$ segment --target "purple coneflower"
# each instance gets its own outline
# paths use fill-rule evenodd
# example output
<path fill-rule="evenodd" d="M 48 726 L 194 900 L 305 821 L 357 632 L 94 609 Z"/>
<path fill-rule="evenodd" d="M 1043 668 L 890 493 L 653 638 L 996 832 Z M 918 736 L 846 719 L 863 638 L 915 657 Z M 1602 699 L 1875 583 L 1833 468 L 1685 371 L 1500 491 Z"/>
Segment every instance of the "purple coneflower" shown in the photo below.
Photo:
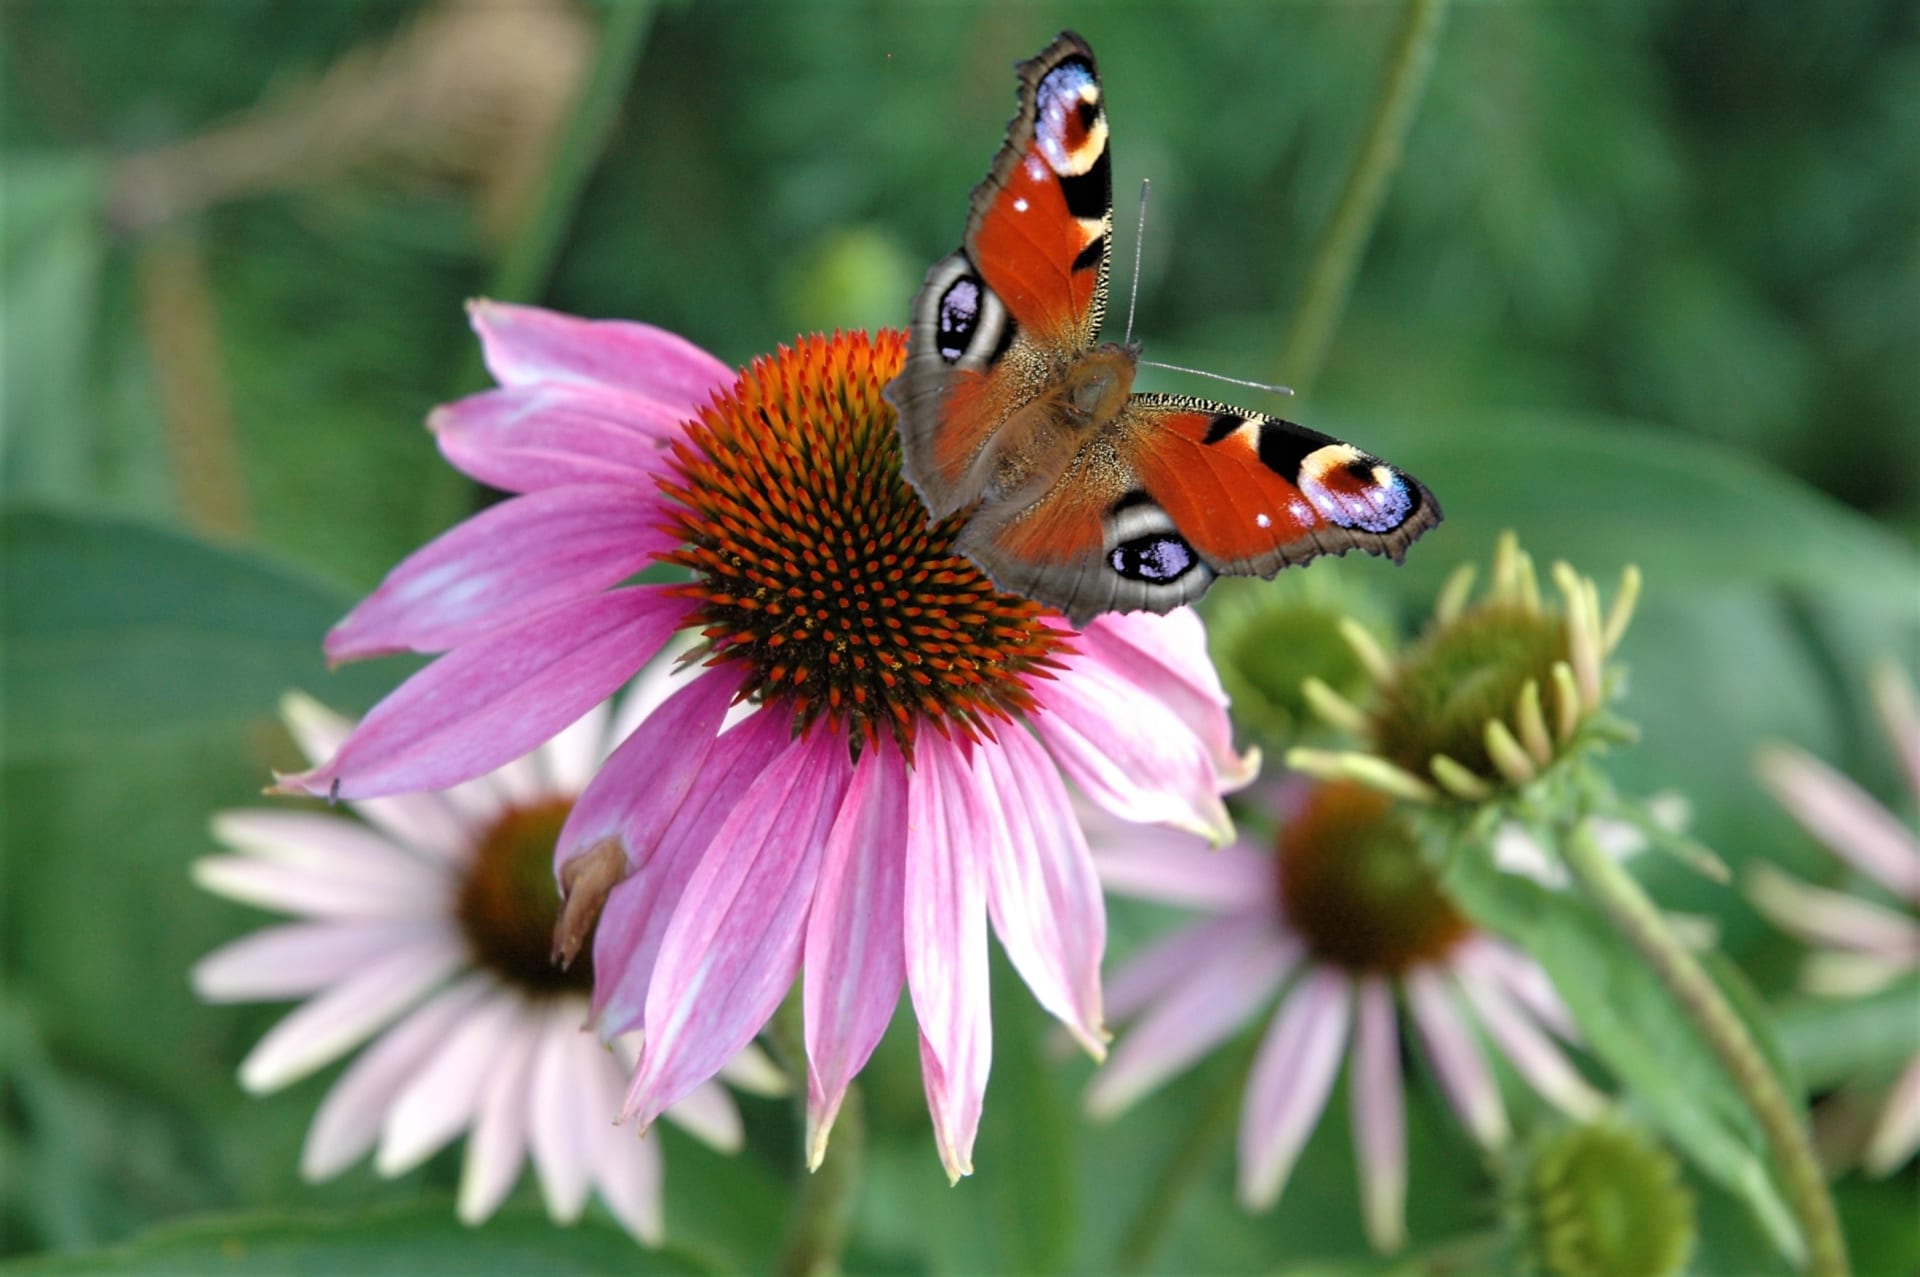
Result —
<path fill-rule="evenodd" d="M 1038 1000 L 1098 1056 L 1104 1040 L 1099 969 L 1106 931 L 1102 898 L 1062 777 L 1125 819 L 1172 823 L 1223 841 L 1231 828 L 1218 792 L 1246 776 L 1193 615 L 1102 617 L 1078 634 L 1028 600 L 1000 593 L 952 547 L 957 520 L 934 525 L 901 475 L 894 412 L 879 395 L 903 362 L 901 333 L 806 338 L 736 374 L 679 338 L 652 328 L 481 302 L 472 315 L 499 388 L 443 408 L 432 420 L 445 455 L 474 478 L 521 494 L 465 522 L 409 558 L 328 636 L 328 655 L 344 660 L 404 649 L 447 653 L 375 708 L 327 764 L 281 782 L 287 790 L 354 798 L 443 786 L 477 775 L 551 737 L 623 682 L 678 631 L 697 633 L 701 666 L 617 749 L 567 821 L 556 864 L 567 899 L 558 940 L 564 957 L 593 937 L 596 1017 L 603 1033 L 645 1032 L 624 1112 L 648 1123 L 753 1039 L 801 972 L 809 1075 L 809 1161 L 817 1165 L 846 1087 L 871 1054 L 905 986 L 918 1019 L 924 1079 L 941 1157 L 951 1177 L 967 1174 L 990 1060 L 986 938 L 988 923 Z M 656 564 L 687 570 L 675 582 L 622 584 Z"/>
<path fill-rule="evenodd" d="M 1441 1091 L 1473 1139 L 1488 1147 L 1503 1144 L 1510 1132 L 1482 1034 L 1544 1098 L 1575 1117 L 1594 1118 L 1606 1105 L 1554 1041 L 1574 1037 L 1568 1016 L 1543 973 L 1523 952 L 1473 929 L 1442 895 L 1390 797 L 1355 782 L 1277 787 L 1282 827 L 1274 849 L 1242 841 L 1215 852 L 1178 833 L 1138 829 L 1095 835 L 1096 861 L 1104 884 L 1116 892 L 1199 910 L 1206 915 L 1135 954 L 1109 981 L 1109 1010 L 1134 1021 L 1089 1089 L 1088 1106 L 1097 1116 L 1117 1113 L 1279 1003 L 1250 1068 L 1239 1127 L 1239 1196 L 1249 1209 L 1276 1202 L 1346 1059 L 1364 1222 L 1372 1245 L 1389 1252 L 1403 1243 L 1407 1166 L 1400 1011 L 1404 1007 Z"/>
<path fill-rule="evenodd" d="M 551 1216 L 566 1223 L 578 1218 L 594 1189 L 630 1234 L 651 1245 L 662 1237 L 660 1147 L 611 1122 L 639 1044 L 629 1035 L 604 1046 L 587 1028 L 591 976 L 585 965 L 563 973 L 547 960 L 558 900 L 549 874 L 554 843 L 570 807 L 610 745 L 609 711 L 601 706 L 533 754 L 451 790 L 353 802 L 360 819 L 311 811 L 235 810 L 215 817 L 214 834 L 229 852 L 196 862 L 196 881 L 220 895 L 296 916 L 222 947 L 195 966 L 192 980 L 201 997 L 220 1002 L 306 999 L 259 1042 L 239 1069 L 246 1089 L 264 1094 L 295 1082 L 374 1039 L 333 1084 L 308 1133 L 300 1167 L 309 1180 L 330 1178 L 376 1147 L 375 1166 L 384 1175 L 404 1174 L 466 1131 L 468 1136 L 457 1210 L 464 1222 L 479 1223 L 498 1207 L 531 1157 Z M 668 1116 L 713 1146 L 733 1150 L 743 1138 L 739 1116 L 722 1086 L 709 1084 L 686 1095 Z M 304 697 L 289 696 L 283 716 L 309 758 L 325 758 L 347 737 L 348 723 Z M 763 1090 L 781 1079 L 757 1052 L 729 1066 L 729 1077 Z"/>
<path fill-rule="evenodd" d="M 1860 996 L 1886 988 L 1920 968 L 1920 838 L 1854 782 L 1802 751 L 1780 744 L 1762 751 L 1759 764 L 1761 780 L 1800 825 L 1889 897 L 1811 886 L 1767 864 L 1752 865 L 1748 886 L 1755 904 L 1777 925 L 1813 948 L 1801 975 L 1808 991 L 1827 996 Z M 1889 1174 L 1920 1151 L 1920 1052 L 1905 1064 L 1867 1135 L 1860 1159 L 1870 1174 Z M 1874 699 L 1907 782 L 1920 802 L 1920 714 L 1911 683 L 1890 665 L 1875 676 Z"/>

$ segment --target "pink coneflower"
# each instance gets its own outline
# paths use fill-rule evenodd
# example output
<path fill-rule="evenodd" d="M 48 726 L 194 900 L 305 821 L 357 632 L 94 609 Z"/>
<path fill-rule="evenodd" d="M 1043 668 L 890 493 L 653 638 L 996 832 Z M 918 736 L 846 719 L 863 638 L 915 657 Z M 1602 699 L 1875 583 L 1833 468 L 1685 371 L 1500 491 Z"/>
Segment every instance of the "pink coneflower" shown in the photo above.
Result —
<path fill-rule="evenodd" d="M 216 816 L 214 834 L 230 851 L 195 863 L 196 881 L 220 895 L 297 916 L 220 948 L 194 967 L 194 987 L 212 1002 L 307 999 L 259 1042 L 239 1069 L 246 1089 L 264 1094 L 297 1081 L 375 1038 L 332 1086 L 307 1136 L 300 1168 L 313 1181 L 332 1177 L 372 1149 L 381 1174 L 401 1175 L 468 1131 L 457 1213 L 469 1224 L 487 1219 L 507 1195 L 530 1155 L 552 1217 L 567 1223 L 579 1217 L 593 1189 L 632 1235 L 652 1245 L 662 1238 L 660 1148 L 611 1123 L 639 1044 L 630 1036 L 605 1046 L 587 1031 L 589 971 L 560 972 L 547 958 L 558 901 L 550 876 L 552 849 L 572 803 L 610 744 L 609 711 L 599 706 L 535 753 L 450 791 L 353 802 L 360 819 L 306 811 L 238 810 Z M 730 1151 L 741 1143 L 740 1117 L 722 1087 L 710 1084 L 687 1095 L 668 1116 L 705 1141 Z M 308 699 L 292 695 L 283 707 L 286 721 L 310 759 L 325 757 L 347 736 L 348 724 Z M 749 1056 L 730 1067 L 730 1077 L 763 1088 L 780 1080 L 764 1057 Z M 642 687 L 626 713 L 643 711 Z"/>
<path fill-rule="evenodd" d="M 282 782 L 287 789 L 353 798 L 455 783 L 549 738 L 623 681 L 679 630 L 698 633 L 704 665 L 621 745 L 568 820 L 556 865 L 567 900 L 559 943 L 565 957 L 594 929 L 595 1009 L 603 1033 L 644 1030 L 644 1045 L 623 1111 L 647 1123 L 754 1038 L 802 970 L 810 1113 L 809 1160 L 817 1165 L 846 1087 L 870 1055 L 905 985 L 918 1018 L 924 1079 L 941 1157 L 951 1177 L 967 1173 L 990 1060 L 986 937 L 988 922 L 1037 998 L 1096 1055 L 1104 1042 L 1099 975 L 1105 928 L 1102 898 L 1062 775 L 1124 818 L 1168 822 L 1223 840 L 1230 826 L 1218 791 L 1243 775 L 1197 620 L 1190 615 L 1103 617 L 1078 634 L 1028 600 L 1000 593 L 952 547 L 957 520 L 934 525 L 901 475 L 894 412 L 879 395 L 904 360 L 901 333 L 808 338 L 735 374 L 678 338 L 651 328 L 481 303 L 472 316 L 500 388 L 441 409 L 433 423 L 447 458 L 477 479 L 521 493 L 416 552 L 328 636 L 335 660 L 405 649 L 448 652 L 377 707 L 327 764 Z M 691 581 L 621 585 L 644 567 L 686 568 Z"/>
<path fill-rule="evenodd" d="M 1758 764 L 1762 781 L 1798 823 L 1892 900 L 1809 885 L 1765 863 L 1751 866 L 1749 888 L 1754 902 L 1774 923 L 1812 947 L 1801 981 L 1810 992 L 1828 996 L 1859 996 L 1884 989 L 1920 968 L 1920 838 L 1851 780 L 1798 749 L 1776 744 L 1763 750 Z M 1889 1174 L 1920 1151 L 1920 1052 L 1905 1064 L 1868 1134 L 1860 1158 L 1870 1174 Z M 1906 780 L 1920 802 L 1920 713 L 1911 684 L 1891 665 L 1875 676 L 1874 698 Z"/>
<path fill-rule="evenodd" d="M 1274 1203 L 1325 1106 L 1346 1057 L 1364 1222 L 1372 1245 L 1389 1252 L 1403 1243 L 1407 1168 L 1399 1009 L 1404 1004 L 1440 1089 L 1474 1140 L 1491 1148 L 1510 1134 L 1505 1107 L 1480 1036 L 1484 1034 L 1536 1091 L 1569 1114 L 1590 1119 L 1606 1102 L 1579 1074 L 1553 1038 L 1572 1038 L 1569 1017 L 1540 969 L 1517 949 L 1472 929 L 1441 894 L 1390 797 L 1355 782 L 1277 789 L 1276 805 L 1286 807 L 1276 850 L 1240 841 L 1217 852 L 1167 831 L 1119 830 L 1094 840 L 1101 879 L 1115 892 L 1201 910 L 1206 916 L 1151 945 L 1124 964 L 1109 983 L 1109 1008 L 1116 1017 L 1135 1020 L 1088 1091 L 1088 1106 L 1097 1116 L 1117 1113 L 1205 1054 L 1275 1002 L 1280 1004 L 1252 1062 L 1239 1127 L 1239 1196 L 1250 1210 Z"/>

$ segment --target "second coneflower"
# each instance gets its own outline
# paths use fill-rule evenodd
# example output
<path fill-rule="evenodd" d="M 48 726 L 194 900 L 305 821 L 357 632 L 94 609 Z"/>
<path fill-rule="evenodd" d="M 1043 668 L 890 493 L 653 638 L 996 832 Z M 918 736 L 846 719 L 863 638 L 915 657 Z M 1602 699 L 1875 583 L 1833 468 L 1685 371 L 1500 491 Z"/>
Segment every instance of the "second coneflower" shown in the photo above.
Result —
<path fill-rule="evenodd" d="M 934 526 L 901 475 L 893 412 L 879 397 L 904 357 L 899 333 L 809 338 L 735 373 L 661 330 L 482 303 L 473 318 L 500 388 L 444 408 L 434 422 L 445 455 L 473 477 L 523 494 L 471 519 L 410 557 L 328 637 L 329 656 L 343 660 L 403 649 L 447 652 L 380 704 L 326 764 L 282 782 L 287 790 L 351 798 L 452 784 L 527 751 L 607 695 L 682 630 L 698 637 L 689 676 L 615 753 L 571 813 L 556 866 L 568 895 L 559 944 L 570 953 L 591 933 L 600 1030 L 645 1032 L 625 1112 L 645 1123 L 711 1075 L 762 1028 L 801 971 L 809 1084 L 809 1159 L 817 1164 L 848 1084 L 872 1053 L 904 986 L 918 1018 L 924 1079 L 941 1157 L 951 1177 L 968 1173 L 991 1053 L 986 936 L 989 923 L 1037 999 L 1097 1055 L 1105 1039 L 1099 973 L 1106 926 L 1100 891 L 1062 776 L 1124 819 L 1167 822 L 1222 840 L 1230 828 L 1218 792 L 1245 776 L 1193 615 L 1102 617 L 1077 634 L 1027 600 L 1002 594 L 952 549 L 953 523 Z M 652 564 L 690 569 L 690 582 L 622 584 Z"/>

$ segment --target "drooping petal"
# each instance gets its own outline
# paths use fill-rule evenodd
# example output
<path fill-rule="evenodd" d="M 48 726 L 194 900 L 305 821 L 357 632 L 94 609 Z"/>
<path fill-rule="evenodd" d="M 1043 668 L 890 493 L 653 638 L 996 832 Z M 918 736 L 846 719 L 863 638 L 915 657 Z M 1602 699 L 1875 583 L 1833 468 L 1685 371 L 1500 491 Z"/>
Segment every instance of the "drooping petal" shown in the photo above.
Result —
<path fill-rule="evenodd" d="M 1869 1174 L 1877 1176 L 1889 1174 L 1907 1162 L 1920 1148 L 1920 1055 L 1907 1064 L 1890 1094 L 1870 1136 L 1863 1155 L 1863 1163 Z"/>
<path fill-rule="evenodd" d="M 941 1159 L 951 1181 L 972 1172 L 971 1158 L 991 1057 L 991 1024 L 986 940 L 985 869 L 978 861 L 984 814 L 978 812 L 967 761 L 953 742 L 932 733 L 922 733 L 917 744 L 915 769 L 908 782 L 904 936 L 907 981 L 920 1032 L 923 1077 Z"/>
<path fill-rule="evenodd" d="M 375 1168 L 389 1178 L 412 1169 L 455 1138 L 473 1118 L 484 1099 L 493 1074 L 492 1063 L 508 1049 L 509 1040 L 529 1033 L 520 993 L 496 985 L 466 1012 L 392 1101 L 376 1152 Z"/>
<path fill-rule="evenodd" d="M 465 953 L 457 946 L 445 945 L 438 937 L 400 947 L 282 1018 L 252 1049 L 239 1067 L 241 1084 L 252 1093 L 270 1092 L 301 1078 L 331 1062 L 386 1025 L 465 963 Z"/>
<path fill-rule="evenodd" d="M 1093 859 L 1102 884 L 1111 892 L 1220 914 L 1246 911 L 1275 896 L 1273 856 L 1240 842 L 1214 850 L 1202 839 L 1178 831 L 1152 826 L 1129 826 L 1139 833 L 1125 838 L 1102 838 Z"/>
<path fill-rule="evenodd" d="M 1187 983 L 1194 972 L 1219 959 L 1221 954 L 1243 950 L 1269 931 L 1270 921 L 1255 915 L 1245 914 L 1227 918 L 1202 918 L 1158 937 L 1132 954 L 1105 982 L 1106 1009 L 1115 1021 L 1128 1020 L 1164 995 Z"/>
<path fill-rule="evenodd" d="M 350 803 L 354 811 L 401 846 L 443 861 L 462 861 L 469 852 L 472 839 L 468 825 L 459 812 L 442 794 L 421 792 Z M 290 692 L 281 698 L 280 715 L 308 762 L 317 765 L 332 757 L 352 732 L 353 723 L 302 692 Z"/>
<path fill-rule="evenodd" d="M 493 985 L 489 977 L 474 974 L 431 998 L 395 1025 L 353 1061 L 331 1088 L 315 1116 L 302 1148 L 300 1173 L 311 1182 L 326 1179 L 340 1172 L 372 1148 L 392 1100 L 424 1063 L 443 1046 L 446 1036 Z"/>
<path fill-rule="evenodd" d="M 1456 962 L 1469 977 L 1496 980 L 1537 1019 L 1563 1040 L 1576 1043 L 1580 1037 L 1571 1015 L 1543 968 L 1524 952 L 1489 936 L 1477 935 L 1468 939 L 1457 951 Z"/>
<path fill-rule="evenodd" d="M 808 731 L 762 771 L 715 833 L 674 908 L 647 993 L 642 1054 L 624 1111 L 648 1125 L 669 1105 L 712 1075 L 755 1036 L 788 991 L 798 970 L 804 931 L 823 849 L 849 779 L 846 738 L 833 731 Z"/>
<path fill-rule="evenodd" d="M 1246 1206 L 1257 1209 L 1271 1205 L 1278 1198 L 1298 1156 L 1325 1107 L 1346 1041 L 1352 1005 L 1352 987 L 1347 975 L 1329 966 L 1310 969 L 1290 994 L 1258 1050 L 1250 1072 L 1239 1137 L 1239 1197 Z"/>
<path fill-rule="evenodd" d="M 1848 778 L 1798 749 L 1775 746 L 1762 750 L 1758 764 L 1760 777 L 1775 797 L 1808 832 L 1859 870 L 1906 901 L 1920 901 L 1920 838 L 1900 824 L 1889 811 Z"/>
<path fill-rule="evenodd" d="M 1136 685 L 1145 696 L 1169 707 L 1205 745 L 1225 790 L 1241 788 L 1258 773 L 1260 756 L 1256 748 L 1242 754 L 1234 749 L 1226 694 L 1209 655 L 1204 626 L 1197 612 L 1186 606 L 1165 614 L 1143 612 L 1106 614 L 1096 618 L 1083 631 L 1077 645 L 1089 658 L 1101 660 L 1122 677 Z"/>
<path fill-rule="evenodd" d="M 562 1223 L 574 1223 L 584 1210 L 591 1185 L 595 1149 L 604 1125 L 612 1121 L 613 1111 L 592 1112 L 592 1074 L 603 1065 L 599 1041 L 582 1029 L 587 1007 L 571 999 L 556 999 L 539 1012 L 534 1032 L 538 1039 L 529 1080 L 529 1144 L 550 1218 Z"/>
<path fill-rule="evenodd" d="M 808 1069 L 807 1164 L 817 1169 L 848 1086 L 870 1057 L 896 1008 L 905 976 L 903 925 L 905 859 L 902 833 L 908 826 L 908 781 L 904 760 L 890 741 L 863 750 L 827 840 L 805 941 L 803 1000 Z"/>
<path fill-rule="evenodd" d="M 1445 983 L 1432 967 L 1417 967 L 1405 974 L 1404 987 L 1417 1028 L 1439 1085 L 1466 1129 L 1482 1146 L 1495 1147 L 1507 1141 L 1509 1130 L 1504 1105 L 1489 1065 Z"/>
<path fill-rule="evenodd" d="M 1749 866 L 1748 891 L 1756 906 L 1781 928 L 1806 942 L 1912 963 L 1920 962 L 1920 923 L 1882 904 L 1846 893 L 1801 882 L 1761 861 Z"/>
<path fill-rule="evenodd" d="M 324 647 L 330 661 L 343 662 L 400 651 L 439 652 L 520 622 L 543 609 L 592 594 L 632 576 L 676 543 L 673 534 L 663 529 L 657 501 L 634 487 L 603 484 L 570 486 L 513 498 L 476 514 L 409 555 L 327 635 Z"/>
<path fill-rule="evenodd" d="M 412 921 L 400 923 L 288 923 L 271 926 L 232 941 L 199 960 L 190 971 L 195 994 L 208 1002 L 241 1002 L 301 998 L 351 977 L 355 972 L 415 940 L 421 932 Z"/>
<path fill-rule="evenodd" d="M 539 308 L 478 299 L 468 305 L 471 323 L 481 339 L 486 365 L 498 383 L 508 387 L 549 381 L 619 388 L 665 404 L 696 408 L 712 393 L 734 383 L 734 371 L 684 338 L 648 324 L 619 320 L 587 320 Z"/>
<path fill-rule="evenodd" d="M 746 792 L 790 739 L 786 718 L 774 712 L 762 712 L 717 739 L 680 808 L 670 816 L 664 833 L 634 821 L 623 827 L 622 837 L 628 844 L 656 847 L 645 871 L 629 876 L 611 891 L 593 936 L 594 985 L 592 1014 L 603 1035 L 621 1034 L 641 1024 L 657 957 L 682 893 L 717 831 Z"/>
<path fill-rule="evenodd" d="M 1096 1075 L 1087 1095 L 1087 1110 L 1097 1118 L 1115 1115 L 1229 1036 L 1274 997 L 1302 955 L 1299 943 L 1264 926 L 1228 930 L 1224 927 L 1214 933 L 1222 943 L 1218 951 L 1200 956 L 1200 961 L 1119 1040 L 1108 1063 Z"/>
<path fill-rule="evenodd" d="M 596 1178 L 600 1195 L 626 1231 L 647 1246 L 659 1246 L 664 1236 L 662 1197 L 663 1163 L 659 1140 L 644 1138 L 627 1128 L 608 1125 L 597 1147 Z M 609 1070 L 595 1084 L 592 1102 L 597 1111 L 618 1112 L 624 1079 Z"/>
<path fill-rule="evenodd" d="M 1105 948 L 1106 918 L 1099 880 L 1065 787 L 1045 750 L 1023 730 L 1011 728 L 975 749 L 972 770 L 995 837 L 985 854 L 989 914 L 1004 951 L 1043 1008 L 1063 1022 L 1096 1061 L 1106 1055 L 1106 1040 L 1101 1001 L 1100 965 Z"/>
<path fill-rule="evenodd" d="M 483 1087 L 466 1146 L 456 1204 L 457 1217 L 470 1226 L 483 1222 L 493 1214 L 518 1180 L 527 1149 L 529 1118 L 527 1097 L 537 1040 L 532 1032 L 506 1034 Z"/>
<path fill-rule="evenodd" d="M 1061 768 L 1091 799 L 1118 817 L 1134 822 L 1168 824 L 1220 844 L 1230 840 L 1233 826 L 1219 795 L 1219 780 L 1206 746 L 1168 709 L 1144 697 L 1138 689 L 1097 662 L 1085 661 L 1053 680 L 1036 683 L 1032 691 L 1044 710 L 1030 718 Z"/>
<path fill-rule="evenodd" d="M 1392 991 L 1381 976 L 1366 976 L 1358 981 L 1353 1053 L 1350 1062 L 1349 1091 L 1364 1221 L 1370 1243 L 1384 1254 L 1398 1250 L 1405 1240 L 1405 1205 L 1407 1185 L 1407 1145 L 1398 1035 Z"/>
<path fill-rule="evenodd" d="M 1606 1098 L 1584 1079 L 1561 1051 L 1497 982 L 1462 977 L 1458 983 L 1489 1035 L 1523 1078 L 1543 1097 L 1579 1120 L 1593 1120 L 1606 1110 Z"/>
<path fill-rule="evenodd" d="M 715 1080 L 698 1085 L 665 1111 L 663 1117 L 710 1147 L 723 1152 L 738 1152 L 744 1145 L 744 1126 L 739 1109 L 724 1085 Z M 617 1096 L 614 1107 L 611 1111 L 618 1111 Z"/>
<path fill-rule="evenodd" d="M 578 484 L 621 484 L 645 493 L 652 491 L 652 479 L 671 455 L 668 444 L 694 409 L 603 388 L 551 382 L 481 392 L 435 409 L 428 421 L 443 456 L 455 467 L 478 481 L 508 492 L 525 493 Z"/>
<path fill-rule="evenodd" d="M 691 605 L 654 587 L 627 587 L 547 610 L 525 623 L 466 643 L 413 676 L 371 710 L 330 763 L 280 780 L 276 791 L 351 798 L 370 797 L 403 790 L 445 788 L 488 772 L 524 755 L 582 715 L 626 680 L 685 618 Z"/>

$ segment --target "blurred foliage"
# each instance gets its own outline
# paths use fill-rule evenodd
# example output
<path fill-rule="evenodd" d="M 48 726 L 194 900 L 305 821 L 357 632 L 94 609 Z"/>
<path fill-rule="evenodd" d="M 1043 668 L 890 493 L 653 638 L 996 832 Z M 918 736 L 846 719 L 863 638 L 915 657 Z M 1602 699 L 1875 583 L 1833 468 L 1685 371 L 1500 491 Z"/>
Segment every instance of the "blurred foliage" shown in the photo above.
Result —
<path fill-rule="evenodd" d="M 518 251 L 533 263 L 530 301 L 670 326 L 736 362 L 807 329 L 899 323 L 924 265 L 950 249 L 1014 102 L 1010 64 L 1071 24 L 1099 49 L 1115 140 L 1118 290 L 1131 286 L 1134 189 L 1154 179 L 1135 330 L 1156 358 L 1284 381 L 1278 346 L 1367 112 L 1399 8 L 1393 4 L 674 4 L 652 14 L 637 61 L 594 76 L 565 51 L 610 8 L 478 0 L 122 5 L 11 0 L 0 11 L 0 497 L 5 498 L 5 782 L 3 1252 L 116 1250 L 28 1261 L 25 1271 L 189 1271 L 249 1259 L 257 1271 L 410 1271 L 419 1264 L 568 1271 L 732 1271 L 771 1264 L 797 1144 L 783 1106 L 749 1104 L 750 1152 L 724 1160 L 668 1133 L 670 1253 L 643 1259 L 603 1221 L 557 1236 L 531 1203 L 473 1234 L 451 1223 L 449 1159 L 390 1185 L 363 1169 L 317 1189 L 297 1182 L 296 1149 L 323 1081 L 260 1101 L 242 1097 L 230 1068 L 278 1011 L 200 1007 L 185 986 L 187 964 L 247 924 L 188 885 L 210 810 L 253 801 L 269 767 L 293 761 L 267 716 L 282 685 L 355 709 L 404 670 L 319 674 L 319 634 L 356 594 L 478 494 L 448 489 L 421 420 L 430 405 L 483 384 L 459 306 Z M 1920 239 L 1920 18 L 1905 0 L 1813 8 L 1643 3 L 1459 6 L 1323 378 L 1288 414 L 1401 460 L 1438 493 L 1450 516 L 1399 574 L 1380 564 L 1318 565 L 1414 618 L 1453 562 L 1482 557 L 1500 527 L 1605 579 L 1631 558 L 1647 571 L 1646 603 L 1625 650 L 1644 743 L 1619 758 L 1624 782 L 1689 794 L 1699 835 L 1735 864 L 1758 855 L 1829 873 L 1810 841 L 1763 801 L 1748 769 L 1756 741 L 1791 738 L 1888 796 L 1899 792 L 1862 700 L 1869 659 L 1920 653 Z M 1388 1271 L 1363 1257 L 1343 1103 L 1336 1100 L 1277 1211 L 1249 1217 L 1232 1205 L 1230 1138 L 1196 1138 L 1229 1079 L 1216 1060 L 1104 1128 L 1076 1116 L 1085 1063 L 1057 1064 L 1043 1018 L 1003 969 L 996 983 L 996 1061 L 974 1179 L 949 1190 L 932 1152 L 911 1033 L 898 1023 L 868 1073 L 869 1167 L 849 1266 L 860 1271 L 1108 1270 L 1179 1152 L 1191 1183 L 1174 1201 L 1159 1271 Z M 1494 1224 L 1493 1188 L 1416 1063 L 1410 1072 L 1415 1246 L 1468 1237 Z M 1911 1168 L 1890 1185 L 1843 1181 L 1841 1202 L 1863 1273 L 1920 1269 Z M 1785 988 L 1793 954 L 1725 890 L 1663 866 L 1652 871 L 1664 901 L 1719 917 L 1728 951 L 1770 996 Z M 1782 1037 L 1819 1086 L 1865 1058 L 1883 1067 L 1909 1000 L 1855 1009 L 1844 1033 L 1803 1016 Z M 541 170 L 594 86 L 619 95 L 617 118 L 577 200 Z M 1769 1271 L 1764 1239 L 1704 1181 L 1702 1274 Z M 502 115 L 551 121 L 544 151 L 506 145 Z M 1116 952 L 1152 933 L 1159 915 L 1116 905 Z"/>

